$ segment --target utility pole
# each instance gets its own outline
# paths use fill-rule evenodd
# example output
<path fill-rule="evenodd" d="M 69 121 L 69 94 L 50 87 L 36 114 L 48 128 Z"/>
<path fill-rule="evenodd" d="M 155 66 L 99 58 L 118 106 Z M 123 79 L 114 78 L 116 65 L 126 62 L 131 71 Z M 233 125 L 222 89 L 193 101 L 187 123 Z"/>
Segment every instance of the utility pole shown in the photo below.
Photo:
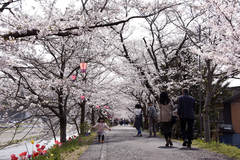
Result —
<path fill-rule="evenodd" d="M 202 79 L 201 72 L 201 55 L 199 55 L 199 69 L 200 73 L 199 86 L 199 115 L 200 129 L 200 139 L 202 139 L 202 115 L 200 114 L 202 114 L 201 99 L 201 77 Z M 199 25 L 199 42 L 201 42 L 201 25 Z"/>

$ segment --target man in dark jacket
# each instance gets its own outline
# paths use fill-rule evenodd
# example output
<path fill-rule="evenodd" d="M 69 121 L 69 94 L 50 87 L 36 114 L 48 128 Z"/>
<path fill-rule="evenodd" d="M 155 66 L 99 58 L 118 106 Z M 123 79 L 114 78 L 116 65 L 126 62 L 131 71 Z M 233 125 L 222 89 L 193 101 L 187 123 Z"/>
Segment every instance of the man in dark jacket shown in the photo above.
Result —
<path fill-rule="evenodd" d="M 181 131 L 183 138 L 183 146 L 188 146 L 186 147 L 191 148 L 192 141 L 193 137 L 193 123 L 195 118 L 194 113 L 195 102 L 195 98 L 189 96 L 189 91 L 187 88 L 183 88 L 182 91 L 182 93 L 183 95 L 179 97 L 178 102 L 178 112 L 177 110 L 178 117 L 180 121 L 181 125 Z M 188 137 L 187 137 L 185 129 L 186 129 L 186 124 L 187 122 L 188 130 Z"/>

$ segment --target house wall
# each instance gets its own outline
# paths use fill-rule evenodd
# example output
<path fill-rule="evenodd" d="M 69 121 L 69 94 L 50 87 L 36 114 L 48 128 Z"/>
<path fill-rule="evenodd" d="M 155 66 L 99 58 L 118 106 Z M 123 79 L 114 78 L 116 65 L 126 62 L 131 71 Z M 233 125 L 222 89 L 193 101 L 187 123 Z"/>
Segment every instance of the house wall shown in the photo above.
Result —
<path fill-rule="evenodd" d="M 240 120 L 240 98 L 238 98 L 234 100 L 231 102 L 231 113 L 233 128 L 234 131 L 236 131 L 236 133 L 240 133 L 240 122 L 239 124 Z"/>

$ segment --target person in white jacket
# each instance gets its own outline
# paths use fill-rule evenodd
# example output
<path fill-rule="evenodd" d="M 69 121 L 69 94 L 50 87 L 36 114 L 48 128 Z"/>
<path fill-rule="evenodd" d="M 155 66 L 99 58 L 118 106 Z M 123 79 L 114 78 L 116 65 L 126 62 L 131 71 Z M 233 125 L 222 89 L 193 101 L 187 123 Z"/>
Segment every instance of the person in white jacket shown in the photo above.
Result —
<path fill-rule="evenodd" d="M 102 137 L 102 143 L 104 143 L 104 134 L 107 132 L 104 131 L 106 127 L 107 128 L 108 128 L 110 132 L 111 130 L 107 124 L 105 123 L 105 119 L 101 117 L 98 119 L 98 123 L 95 123 L 97 124 L 92 127 L 93 128 L 98 127 L 98 132 L 97 130 L 98 136 L 98 142 L 100 142 L 101 135 Z"/>
<path fill-rule="evenodd" d="M 134 126 L 137 130 L 138 131 L 137 136 L 140 136 L 141 137 L 142 135 L 141 130 L 141 126 L 143 129 L 143 121 L 142 123 L 143 119 L 142 121 L 143 117 L 143 113 L 141 107 L 141 105 L 140 104 L 136 104 L 135 107 L 137 109 L 134 110 L 135 120 Z"/>

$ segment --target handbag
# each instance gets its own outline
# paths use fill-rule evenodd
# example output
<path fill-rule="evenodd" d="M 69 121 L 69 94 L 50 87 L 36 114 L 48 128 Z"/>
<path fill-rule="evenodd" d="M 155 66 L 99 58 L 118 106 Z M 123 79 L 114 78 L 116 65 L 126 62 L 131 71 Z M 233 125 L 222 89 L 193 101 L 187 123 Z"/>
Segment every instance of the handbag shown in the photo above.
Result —
<path fill-rule="evenodd" d="M 156 116 L 153 117 L 152 115 L 151 119 L 152 117 L 152 121 L 154 124 L 158 122 L 158 117 Z"/>

